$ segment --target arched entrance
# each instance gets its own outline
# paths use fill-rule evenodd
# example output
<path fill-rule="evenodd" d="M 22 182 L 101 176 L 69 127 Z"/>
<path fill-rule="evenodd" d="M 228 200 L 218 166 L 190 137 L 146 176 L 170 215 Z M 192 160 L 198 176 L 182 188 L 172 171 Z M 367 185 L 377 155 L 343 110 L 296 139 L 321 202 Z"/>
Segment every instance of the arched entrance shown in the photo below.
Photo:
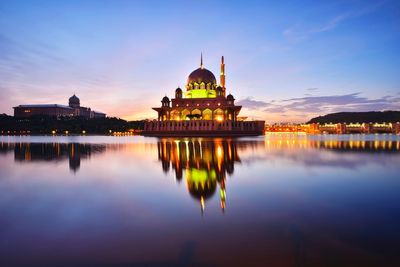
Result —
<path fill-rule="evenodd" d="M 214 119 L 218 121 L 224 121 L 225 117 L 224 112 L 222 109 L 219 108 L 215 110 L 214 113 Z"/>
<path fill-rule="evenodd" d="M 188 120 L 190 119 L 186 116 L 190 114 L 190 111 L 188 109 L 184 109 L 183 111 L 182 109 L 181 115 L 181 119 L 184 120 Z"/>
<path fill-rule="evenodd" d="M 195 109 L 191 112 L 192 118 L 192 119 L 197 120 L 201 119 L 202 117 L 202 113 L 199 109 Z"/>
<path fill-rule="evenodd" d="M 204 111 L 203 109 L 202 116 L 203 120 L 212 120 L 212 111 L 209 109 L 205 109 Z"/>
<path fill-rule="evenodd" d="M 180 113 L 178 110 L 173 110 L 170 115 L 171 115 L 171 120 L 181 120 Z"/>

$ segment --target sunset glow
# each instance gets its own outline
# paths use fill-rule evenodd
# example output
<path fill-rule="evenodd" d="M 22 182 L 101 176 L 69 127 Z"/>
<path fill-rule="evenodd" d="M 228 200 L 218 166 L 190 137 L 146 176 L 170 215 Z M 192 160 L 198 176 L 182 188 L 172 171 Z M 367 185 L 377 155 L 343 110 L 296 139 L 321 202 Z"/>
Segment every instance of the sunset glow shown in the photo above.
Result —
<path fill-rule="evenodd" d="M 307 2 L 280 3 L 265 1 L 222 2 L 202 1 L 202 5 L 209 6 L 206 19 L 193 19 L 193 10 L 198 10 L 198 2 L 178 1 L 156 1 L 141 3 L 134 1 L 25 1 L 1 1 L 0 8 L 0 113 L 12 114 L 12 107 L 21 104 L 40 104 L 44 103 L 65 104 L 72 94 L 79 96 L 83 105 L 105 112 L 109 116 L 120 117 L 129 120 L 157 118 L 150 107 L 159 105 L 160 96 L 171 96 L 175 88 L 184 86 L 190 71 L 198 67 L 200 53 L 203 52 L 203 66 L 218 75 L 220 55 L 225 55 L 226 88 L 236 97 L 238 105 L 244 106 L 240 116 L 272 122 L 304 122 L 312 117 L 338 111 L 348 111 L 395 110 L 400 108 L 400 62 L 399 57 L 400 37 L 398 12 L 400 5 L 398 1 Z"/>

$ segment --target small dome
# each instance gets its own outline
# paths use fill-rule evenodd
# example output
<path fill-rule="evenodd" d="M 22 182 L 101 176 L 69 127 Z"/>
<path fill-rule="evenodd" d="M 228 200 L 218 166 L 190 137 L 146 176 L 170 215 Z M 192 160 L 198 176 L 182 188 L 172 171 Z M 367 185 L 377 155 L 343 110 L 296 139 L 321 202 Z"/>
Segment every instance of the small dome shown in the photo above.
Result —
<path fill-rule="evenodd" d="M 169 98 L 166 96 L 164 98 L 163 96 L 162 102 L 170 102 Z"/>
<path fill-rule="evenodd" d="M 76 108 L 80 106 L 80 100 L 75 94 L 69 98 L 69 106 L 72 107 Z"/>
<path fill-rule="evenodd" d="M 216 89 L 217 98 L 218 97 L 222 97 L 223 95 L 223 88 L 220 86 L 219 85 Z"/>
<path fill-rule="evenodd" d="M 69 98 L 69 101 L 75 101 L 79 102 L 80 100 L 75 94 Z"/>
<path fill-rule="evenodd" d="M 213 73 L 210 71 L 204 68 L 198 68 L 189 75 L 187 84 L 193 83 L 195 82 L 199 84 L 203 82 L 206 84 L 210 83 L 212 84 L 216 84 L 216 79 Z"/>
<path fill-rule="evenodd" d="M 182 89 L 178 87 L 175 91 L 175 98 L 180 99 L 182 98 Z"/>
<path fill-rule="evenodd" d="M 232 94 L 230 94 L 227 96 L 227 100 L 234 101 L 235 100 Z"/>

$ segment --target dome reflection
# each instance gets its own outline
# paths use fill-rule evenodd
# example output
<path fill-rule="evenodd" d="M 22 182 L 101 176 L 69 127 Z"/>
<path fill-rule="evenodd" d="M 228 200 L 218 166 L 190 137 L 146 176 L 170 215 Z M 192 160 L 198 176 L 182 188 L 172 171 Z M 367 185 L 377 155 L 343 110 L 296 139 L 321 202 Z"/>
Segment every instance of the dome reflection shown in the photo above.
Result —
<path fill-rule="evenodd" d="M 176 181 L 182 181 L 184 175 L 187 187 L 191 196 L 199 201 L 202 212 L 205 206 L 205 201 L 219 191 L 221 208 L 224 212 L 225 207 L 226 185 L 226 175 L 233 175 L 235 162 L 240 162 L 235 140 L 225 139 L 215 139 L 211 140 L 203 139 L 193 139 L 189 140 L 179 139 L 163 139 L 158 142 L 158 157 L 161 162 L 164 172 L 168 172 L 172 166 L 175 173 Z"/>

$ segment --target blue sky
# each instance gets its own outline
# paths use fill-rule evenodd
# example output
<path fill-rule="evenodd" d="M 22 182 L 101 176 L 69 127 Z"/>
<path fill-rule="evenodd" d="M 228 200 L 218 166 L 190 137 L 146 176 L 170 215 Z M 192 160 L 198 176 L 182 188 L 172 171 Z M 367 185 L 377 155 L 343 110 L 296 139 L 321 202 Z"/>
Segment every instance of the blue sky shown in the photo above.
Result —
<path fill-rule="evenodd" d="M 220 56 L 225 55 L 227 88 L 243 106 L 242 115 L 271 122 L 291 121 L 300 122 L 317 115 L 340 111 L 359 111 L 400 109 L 400 1 L 278 1 L 189 1 L 4 1 L 0 1 L 0 113 L 12 114 L 12 106 L 27 103 L 66 103 L 69 96 L 76 92 L 82 104 L 118 117 L 129 119 L 154 118 L 156 114 L 150 108 L 158 105 L 165 94 L 172 97 L 176 86 L 184 87 L 188 74 L 199 66 L 200 51 L 204 56 L 204 65 L 218 76 Z"/>

